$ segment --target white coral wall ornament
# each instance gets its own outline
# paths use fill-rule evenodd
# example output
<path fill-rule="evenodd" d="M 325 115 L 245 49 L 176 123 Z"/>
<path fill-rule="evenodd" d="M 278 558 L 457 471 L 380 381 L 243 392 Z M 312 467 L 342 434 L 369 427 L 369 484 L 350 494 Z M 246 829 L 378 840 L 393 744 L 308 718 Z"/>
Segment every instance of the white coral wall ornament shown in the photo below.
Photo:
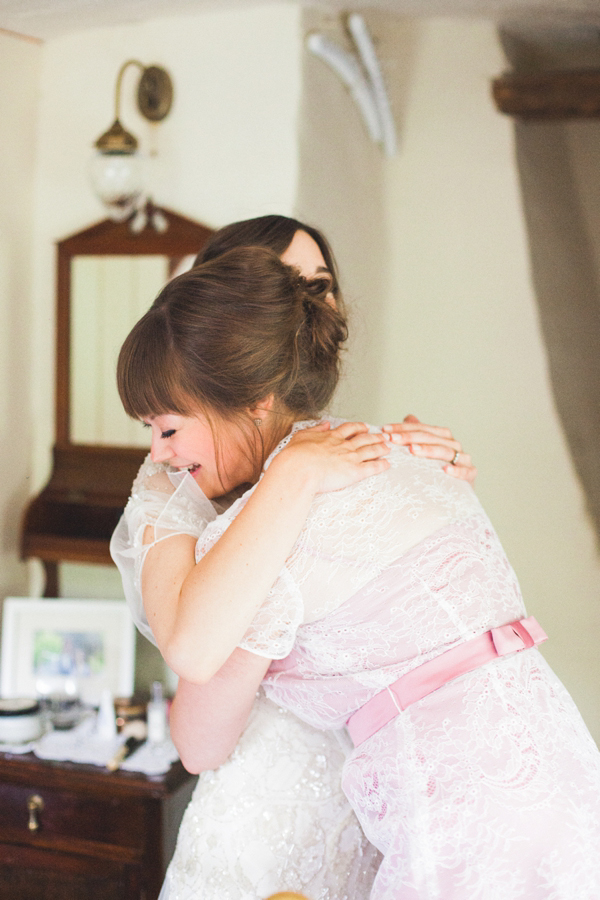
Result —
<path fill-rule="evenodd" d="M 360 111 L 369 135 L 374 142 L 381 144 L 387 156 L 393 156 L 397 146 L 395 125 L 381 69 L 375 48 L 364 19 L 360 14 L 351 14 L 347 21 L 349 31 L 358 53 L 349 52 L 336 44 L 322 34 L 313 33 L 308 36 L 307 45 L 309 50 L 329 65 L 339 76 L 349 89 Z"/>

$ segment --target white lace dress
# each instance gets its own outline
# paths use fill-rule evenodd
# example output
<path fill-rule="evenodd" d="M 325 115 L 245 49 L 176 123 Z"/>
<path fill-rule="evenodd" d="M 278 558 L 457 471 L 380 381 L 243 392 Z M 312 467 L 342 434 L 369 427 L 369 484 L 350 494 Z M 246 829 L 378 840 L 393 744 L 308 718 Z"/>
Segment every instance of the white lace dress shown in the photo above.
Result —
<path fill-rule="evenodd" d="M 598 900 L 600 893 L 600 755 L 571 698 L 535 648 L 495 660 L 451 682 L 411 706 L 358 747 L 345 762 L 343 786 L 368 837 L 385 854 L 371 894 L 373 900 Z M 417 459 L 402 448 L 392 448 L 389 472 L 344 490 L 317 496 L 296 546 L 244 640 L 247 647 L 274 660 L 264 683 L 267 695 L 317 728 L 337 728 L 378 691 L 418 665 L 471 638 L 526 615 L 517 580 L 494 531 L 469 485 L 449 478 L 435 462 Z M 197 545 L 197 556 L 211 548 L 245 504 L 248 493 L 205 529 Z"/>
<path fill-rule="evenodd" d="M 303 893 L 312 900 L 367 900 L 380 859 L 378 851 L 368 843 L 340 787 L 341 770 L 348 751 L 344 736 L 317 730 L 275 705 L 260 692 L 241 740 L 228 761 L 217 770 L 201 775 L 180 827 L 177 845 L 159 900 L 258 900 L 278 891 L 289 890 Z M 142 544 L 145 526 L 154 525 L 156 542 L 177 534 L 189 534 L 198 538 L 221 510 L 204 496 L 192 477 L 146 460 L 136 479 L 128 505 L 111 541 L 111 553 L 122 574 L 126 597 L 139 630 L 154 641 L 144 613 L 140 588 L 141 570 L 150 545 Z"/>

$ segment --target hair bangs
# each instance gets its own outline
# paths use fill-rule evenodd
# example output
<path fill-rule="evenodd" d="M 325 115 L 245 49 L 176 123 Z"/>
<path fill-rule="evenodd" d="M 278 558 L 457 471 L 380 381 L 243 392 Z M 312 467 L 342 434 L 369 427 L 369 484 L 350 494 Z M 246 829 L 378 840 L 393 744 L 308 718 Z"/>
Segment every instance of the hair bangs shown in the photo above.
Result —
<path fill-rule="evenodd" d="M 126 412 L 131 418 L 142 419 L 170 413 L 189 415 L 193 409 L 198 407 L 197 402 L 192 401 L 183 386 L 183 372 L 179 356 L 168 336 L 167 321 L 157 321 L 164 318 L 154 314 L 154 307 L 137 324 L 127 338 L 120 351 L 117 368 L 117 385 L 121 401 Z"/>

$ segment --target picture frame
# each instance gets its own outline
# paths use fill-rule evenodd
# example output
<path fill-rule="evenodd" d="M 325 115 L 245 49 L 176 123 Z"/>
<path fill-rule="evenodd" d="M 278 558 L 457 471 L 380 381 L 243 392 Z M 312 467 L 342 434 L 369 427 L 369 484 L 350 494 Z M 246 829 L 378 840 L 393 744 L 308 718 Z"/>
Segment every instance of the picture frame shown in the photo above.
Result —
<path fill-rule="evenodd" d="M 10 597 L 4 600 L 2 623 L 2 638 L 0 664 L 0 692 L 3 697 L 44 697 L 56 694 L 78 697 L 83 703 L 98 706 L 103 690 L 109 689 L 114 696 L 127 697 L 133 695 L 135 652 L 135 627 L 126 602 L 117 600 L 43 599 Z"/>

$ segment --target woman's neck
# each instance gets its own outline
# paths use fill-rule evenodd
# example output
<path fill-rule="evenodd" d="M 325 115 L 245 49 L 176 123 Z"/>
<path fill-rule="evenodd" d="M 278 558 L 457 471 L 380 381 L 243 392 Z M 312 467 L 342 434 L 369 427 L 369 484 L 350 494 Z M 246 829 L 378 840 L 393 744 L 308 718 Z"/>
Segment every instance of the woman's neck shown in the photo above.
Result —
<path fill-rule="evenodd" d="M 261 427 L 262 451 L 262 459 L 261 472 L 265 462 L 278 445 L 290 432 L 295 422 L 295 418 L 293 414 L 288 411 L 272 409 Z"/>

